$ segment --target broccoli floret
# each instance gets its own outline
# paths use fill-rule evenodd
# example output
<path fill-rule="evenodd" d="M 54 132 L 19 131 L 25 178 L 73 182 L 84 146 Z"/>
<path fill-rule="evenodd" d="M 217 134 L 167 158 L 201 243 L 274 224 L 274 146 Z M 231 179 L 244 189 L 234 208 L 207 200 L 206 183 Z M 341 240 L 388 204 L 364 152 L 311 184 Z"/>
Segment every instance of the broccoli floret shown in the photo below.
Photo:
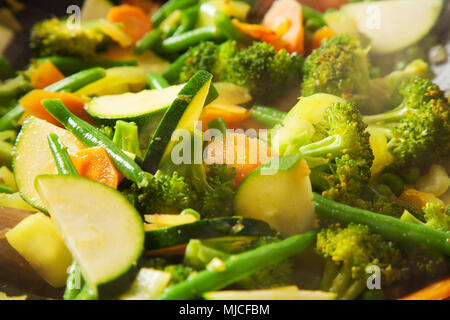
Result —
<path fill-rule="evenodd" d="M 68 26 L 65 19 L 61 19 L 53 18 L 54 19 L 45 20 L 35 25 L 31 31 L 31 47 L 36 55 L 39 57 L 58 55 L 76 57 L 87 59 L 94 58 L 99 52 L 104 51 L 110 45 L 115 43 L 112 39 L 100 30 L 95 24 L 91 25 L 82 24 L 80 27 L 74 27 Z"/>
<path fill-rule="evenodd" d="M 168 273 L 171 275 L 170 280 L 168 286 L 175 285 L 188 279 L 192 275 L 197 272 L 192 268 L 183 264 L 171 264 L 163 258 L 156 257 L 158 258 L 147 259 L 144 264 L 145 267 L 160 270 Z"/>
<path fill-rule="evenodd" d="M 276 51 L 272 45 L 262 42 L 255 42 L 250 46 L 246 48 L 238 48 L 236 42 L 232 41 L 228 41 L 219 45 L 209 42 L 204 42 L 188 51 L 188 56 L 180 76 L 180 82 L 185 82 L 197 71 L 202 69 L 211 72 L 214 76 L 215 81 L 231 82 L 247 88 L 256 101 L 262 101 L 266 102 L 274 99 L 287 90 L 294 87 L 300 83 L 303 58 L 296 54 L 290 54 L 284 50 Z"/>
<path fill-rule="evenodd" d="M 311 169 L 310 179 L 314 190 L 331 199 L 346 202 L 359 196 L 360 192 L 369 179 L 373 156 L 369 143 L 369 136 L 365 129 L 366 127 L 358 110 L 355 106 L 349 103 L 334 103 L 324 110 L 323 122 L 312 124 L 316 130 L 310 139 L 305 131 L 290 141 L 290 145 L 281 147 L 284 155 L 291 154 L 299 154 L 306 158 Z"/>
<path fill-rule="evenodd" d="M 390 108 L 399 103 L 397 89 L 403 80 L 416 76 L 427 77 L 430 72 L 427 64 L 421 60 L 414 61 L 403 70 L 394 72 L 383 78 L 371 79 L 370 72 L 370 64 L 367 57 L 368 50 L 363 48 L 358 39 L 342 34 L 333 37 L 323 42 L 320 48 L 314 50 L 312 54 L 306 58 L 303 69 L 302 96 L 308 96 L 317 93 L 327 93 L 336 95 L 353 102 L 366 113 L 376 113 Z"/>
<path fill-rule="evenodd" d="M 318 233 L 317 240 L 316 249 L 318 253 L 327 259 L 321 285 L 321 290 L 337 292 L 339 299 L 355 299 L 365 290 L 367 278 L 366 268 L 370 266 L 375 265 L 380 268 L 382 284 L 384 286 L 388 286 L 402 277 L 402 272 L 401 268 L 402 262 L 402 257 L 400 251 L 390 242 L 386 242 L 379 235 L 371 234 L 367 226 L 351 224 L 345 228 L 338 225 L 332 225 L 323 229 Z"/>
<path fill-rule="evenodd" d="M 436 229 L 446 232 L 450 232 L 450 206 L 445 207 L 441 202 L 435 201 L 430 201 L 426 203 L 424 209 L 423 207 L 424 216 L 427 225 Z"/>
<path fill-rule="evenodd" d="M 200 212 L 202 218 L 226 216 L 231 216 L 233 212 L 234 182 L 235 172 L 233 168 L 228 168 L 224 165 L 213 165 L 205 166 L 202 164 L 194 164 L 186 167 L 192 167 L 191 173 L 185 168 L 181 170 L 168 173 L 157 172 L 148 187 L 144 188 L 138 188 L 135 184 L 123 191 L 128 199 L 136 208 L 141 214 L 160 213 L 176 214 L 187 208 L 192 208 Z"/>
<path fill-rule="evenodd" d="M 136 208 L 141 214 L 160 213 L 167 213 L 175 214 L 181 212 L 183 209 L 191 207 L 192 203 L 193 194 L 189 185 L 186 181 L 184 177 L 179 176 L 179 174 L 175 172 L 171 175 L 164 175 L 157 172 L 149 185 L 145 188 L 139 188 L 134 184 L 123 192 L 127 198 Z"/>
<path fill-rule="evenodd" d="M 227 216 L 231 216 L 233 212 L 234 184 L 235 172 L 235 168 L 230 168 L 225 165 L 214 164 L 206 166 L 206 179 L 207 185 L 196 190 L 196 197 L 198 200 L 194 206 L 205 218 L 212 217 Z"/>
<path fill-rule="evenodd" d="M 321 285 L 321 289 L 338 293 L 339 299 L 355 299 L 365 290 L 368 277 L 366 271 L 367 267 L 374 265 L 380 269 L 381 275 L 381 285 L 383 289 L 388 288 L 394 283 L 400 284 L 414 277 L 428 280 L 445 274 L 448 270 L 448 262 L 446 258 L 439 254 L 432 252 L 420 247 L 414 247 L 402 245 L 384 240 L 380 235 L 372 233 L 367 226 L 363 225 L 350 224 L 344 227 L 339 224 L 321 221 L 325 226 L 318 234 L 317 238 L 316 251 L 326 259 L 325 267 Z"/>
<path fill-rule="evenodd" d="M 400 92 L 403 97 L 403 101 L 395 109 L 379 114 L 364 117 L 364 121 L 369 124 L 369 129 L 384 134 L 388 142 L 388 149 L 395 160 L 391 166 L 394 168 L 400 168 L 410 166 L 418 166 L 431 161 L 435 161 L 450 154 L 450 125 L 449 118 L 450 112 L 449 105 L 444 95 L 437 85 L 426 79 L 416 78 L 406 82 Z"/>

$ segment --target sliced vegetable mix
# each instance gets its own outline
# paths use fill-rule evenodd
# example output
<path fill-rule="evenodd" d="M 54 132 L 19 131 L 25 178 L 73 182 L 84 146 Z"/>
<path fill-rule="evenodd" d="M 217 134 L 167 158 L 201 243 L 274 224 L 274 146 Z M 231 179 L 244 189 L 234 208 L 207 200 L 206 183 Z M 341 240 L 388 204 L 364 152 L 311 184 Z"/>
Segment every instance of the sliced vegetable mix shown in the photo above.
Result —
<path fill-rule="evenodd" d="M 449 299 L 450 241 L 450 109 L 445 78 L 437 65 L 446 61 L 445 46 L 437 36 L 448 19 L 443 0 L 310 1 L 306 0 L 170 0 L 163 3 L 149 0 L 84 0 L 81 16 L 54 17 L 36 23 L 29 32 L 33 57 L 25 68 L 15 70 L 10 39 L 20 26 L 14 17 L 20 4 L 7 0 L 8 27 L 0 26 L 0 229 L 11 248 L 0 246 L 0 270 L 19 270 L 12 275 L 2 275 L 2 279 L 30 278 L 20 273 L 26 265 L 9 265 L 19 258 L 2 259 L 14 249 L 44 281 L 66 300 L 118 299 L 123 300 L 248 300 Z"/>

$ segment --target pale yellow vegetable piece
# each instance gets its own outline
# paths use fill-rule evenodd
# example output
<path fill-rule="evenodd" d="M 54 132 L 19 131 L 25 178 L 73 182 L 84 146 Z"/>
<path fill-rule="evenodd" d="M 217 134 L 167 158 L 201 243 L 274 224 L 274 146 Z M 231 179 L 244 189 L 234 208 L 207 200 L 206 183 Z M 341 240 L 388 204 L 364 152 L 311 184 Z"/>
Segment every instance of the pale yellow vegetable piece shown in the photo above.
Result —
<path fill-rule="evenodd" d="M 177 214 L 151 214 L 147 215 L 144 215 L 145 221 L 146 223 L 151 224 L 155 224 L 161 226 L 169 227 L 170 226 L 175 226 L 190 223 L 197 221 L 196 217 L 190 214 L 181 215 Z"/>
<path fill-rule="evenodd" d="M 314 290 L 300 290 L 295 286 L 285 286 L 287 287 L 282 287 L 270 289 L 254 290 L 229 290 L 210 292 L 204 293 L 204 298 L 211 300 L 333 300 L 337 298 L 337 293 Z"/>
<path fill-rule="evenodd" d="M 0 169 L 0 182 L 9 187 L 13 189 L 13 190 L 17 190 L 16 184 L 15 182 L 14 175 L 8 167 L 4 166 L 3 165 Z"/>
<path fill-rule="evenodd" d="M 4 193 L 0 194 L 0 207 L 7 207 L 26 210 L 35 211 L 35 208 L 31 206 L 26 202 L 24 201 L 20 195 L 20 193 L 16 192 L 18 193 L 8 194 Z"/>
<path fill-rule="evenodd" d="M 417 190 L 427 193 L 431 193 L 437 196 L 441 196 L 443 194 L 449 189 L 450 185 L 450 179 L 445 168 L 437 164 L 433 164 L 430 168 L 428 173 L 420 178 L 417 182 L 416 185 Z"/>
<path fill-rule="evenodd" d="M 151 300 L 157 298 L 163 291 L 167 286 L 170 280 L 171 276 L 169 273 L 162 271 L 154 269 L 148 268 L 141 268 L 129 291 L 123 294 L 118 298 L 121 300 Z"/>
<path fill-rule="evenodd" d="M 9 296 L 5 293 L 0 291 L 0 300 L 26 300 L 27 298 L 27 296 L 26 295 L 16 296 Z"/>
<path fill-rule="evenodd" d="M 388 149 L 387 139 L 384 134 L 376 130 L 372 130 L 370 127 L 367 129 L 370 134 L 370 145 L 372 149 L 374 157 L 373 163 L 371 169 L 371 173 L 374 177 L 380 173 L 388 166 L 394 162 L 394 158 Z"/>
<path fill-rule="evenodd" d="M 56 288 L 63 287 L 66 282 L 68 268 L 72 261 L 72 257 L 64 243 L 57 228 L 50 218 L 41 213 L 37 213 L 27 217 L 12 229 L 6 233 L 6 238 L 8 242 L 36 271 L 45 280 L 51 285 Z"/>

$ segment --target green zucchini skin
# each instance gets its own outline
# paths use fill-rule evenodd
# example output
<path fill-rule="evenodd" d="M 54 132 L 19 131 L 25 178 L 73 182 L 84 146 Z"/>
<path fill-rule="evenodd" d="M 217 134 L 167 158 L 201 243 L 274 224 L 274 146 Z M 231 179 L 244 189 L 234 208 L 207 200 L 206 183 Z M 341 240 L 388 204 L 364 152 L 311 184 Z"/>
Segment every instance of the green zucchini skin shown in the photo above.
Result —
<path fill-rule="evenodd" d="M 200 90 L 212 79 L 212 75 L 208 72 L 203 70 L 197 72 L 186 84 L 180 91 L 176 99 L 172 103 L 165 113 L 159 125 L 154 134 L 146 153 L 143 164 L 146 171 L 155 173 L 170 142 L 172 134 L 178 127 L 178 125 L 184 114 L 188 111 L 192 101 Z"/>
<path fill-rule="evenodd" d="M 200 220 L 192 223 L 150 231 L 146 231 L 145 246 L 146 250 L 151 250 L 165 248 L 188 243 L 190 239 L 201 239 L 214 238 L 228 236 L 274 236 L 278 233 L 267 223 L 257 219 L 237 217 L 227 217 L 223 218 L 217 218 Z M 238 225 L 242 226 L 238 232 L 233 228 Z"/>
<path fill-rule="evenodd" d="M 60 100 L 55 100 L 47 99 L 42 101 L 42 103 L 49 113 L 59 121 L 82 142 L 89 147 L 99 146 L 104 148 L 119 171 L 123 173 L 126 178 L 136 183 L 139 187 L 143 187 L 147 186 L 151 178 L 151 175 L 145 172 L 106 136 L 91 125 L 72 114 Z"/>

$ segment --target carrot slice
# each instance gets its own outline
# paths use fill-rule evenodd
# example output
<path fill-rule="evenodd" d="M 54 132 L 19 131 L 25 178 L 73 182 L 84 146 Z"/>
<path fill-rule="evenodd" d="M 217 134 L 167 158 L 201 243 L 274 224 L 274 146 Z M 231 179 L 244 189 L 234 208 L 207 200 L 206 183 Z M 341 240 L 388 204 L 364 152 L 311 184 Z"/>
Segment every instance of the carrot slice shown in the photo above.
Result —
<path fill-rule="evenodd" d="M 255 138 L 251 138 L 242 133 L 235 133 L 227 132 L 225 139 L 222 137 L 217 137 L 214 141 L 209 144 L 207 151 L 207 156 L 205 162 L 210 164 L 214 163 L 225 164 L 229 167 L 234 167 L 236 171 L 235 186 L 236 188 L 245 178 L 245 177 L 270 158 L 276 155 L 264 141 Z"/>
<path fill-rule="evenodd" d="M 60 80 L 64 79 L 64 76 L 58 68 L 49 60 L 48 60 L 41 64 L 31 73 L 30 77 L 31 83 L 33 88 L 38 89 L 42 89 Z"/>
<path fill-rule="evenodd" d="M 114 165 L 104 148 L 100 147 L 94 147 L 92 148 L 87 148 L 79 150 L 75 155 L 71 155 L 71 158 L 76 169 L 79 175 L 99 182 L 116 189 L 122 177 Z"/>
<path fill-rule="evenodd" d="M 24 108 L 27 115 L 31 115 L 49 122 L 56 125 L 60 125 L 58 121 L 50 115 L 41 103 L 41 100 L 46 99 L 60 99 L 68 108 L 72 113 L 86 121 L 91 121 L 89 116 L 84 108 L 85 101 L 81 98 L 73 93 L 59 92 L 49 92 L 39 89 L 35 89 L 30 92 L 23 97 L 19 102 Z"/>
<path fill-rule="evenodd" d="M 121 23 L 123 27 L 123 31 L 131 37 L 134 41 L 138 41 L 146 33 L 151 30 L 152 26 L 151 22 L 148 16 L 140 7 L 124 4 L 125 5 L 116 6 L 111 8 L 108 14 L 108 21 L 112 23 Z"/>
<path fill-rule="evenodd" d="M 434 283 L 418 291 L 404 297 L 398 300 L 442 300 L 450 298 L 450 277 L 443 280 Z"/>
<path fill-rule="evenodd" d="M 265 15 L 262 22 L 263 26 L 273 30 L 277 30 L 284 25 L 286 25 L 286 21 L 289 21 L 289 27 L 287 31 L 283 33 L 280 40 L 282 49 L 283 48 L 290 52 L 296 52 L 300 54 L 304 54 L 304 32 L 302 8 L 301 4 L 294 0 L 278 0 L 273 3 L 271 7 Z"/>
<path fill-rule="evenodd" d="M 235 27 L 240 31 L 254 38 L 274 45 L 277 50 L 280 49 L 279 44 L 280 37 L 275 30 L 258 24 L 251 24 L 238 21 L 237 19 L 233 19 L 232 22 Z"/>
<path fill-rule="evenodd" d="M 336 34 L 332 29 L 326 26 L 324 26 L 316 31 L 313 36 L 312 45 L 312 49 L 315 49 L 320 47 L 322 41 L 330 38 Z"/>
<path fill-rule="evenodd" d="M 142 9 L 145 13 L 149 13 L 151 12 L 155 5 L 152 0 L 123 0 L 122 3 L 134 6 L 136 6 Z"/>
<path fill-rule="evenodd" d="M 200 117 L 200 120 L 205 124 L 212 120 L 220 117 L 224 119 L 227 124 L 235 123 L 247 119 L 250 115 L 249 111 L 245 108 L 239 106 L 233 105 L 226 105 L 216 104 L 212 103 L 204 108 Z"/>

